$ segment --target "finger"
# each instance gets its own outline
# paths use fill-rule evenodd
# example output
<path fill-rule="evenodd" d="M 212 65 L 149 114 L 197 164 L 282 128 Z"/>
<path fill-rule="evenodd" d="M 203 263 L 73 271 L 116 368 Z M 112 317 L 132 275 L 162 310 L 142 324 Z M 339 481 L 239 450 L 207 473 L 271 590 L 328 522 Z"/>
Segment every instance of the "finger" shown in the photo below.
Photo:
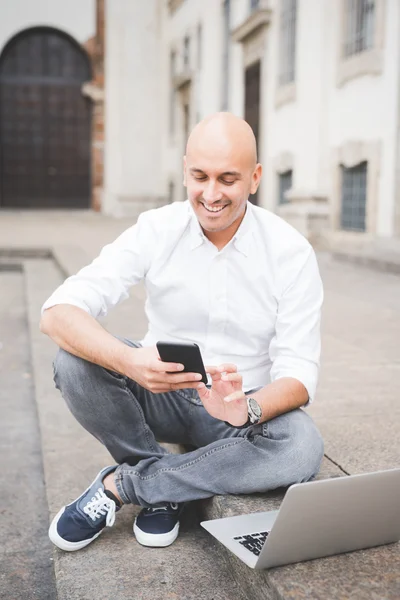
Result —
<path fill-rule="evenodd" d="M 211 378 L 213 382 L 220 381 L 221 379 L 221 373 L 217 371 L 216 373 L 211 374 Z"/>
<path fill-rule="evenodd" d="M 237 391 L 225 397 L 224 396 L 224 401 L 228 403 L 235 401 L 237 401 L 244 400 L 246 396 L 245 396 L 244 392 L 240 391 Z"/>
<path fill-rule="evenodd" d="M 232 363 L 226 363 L 219 366 L 218 366 L 217 370 L 222 373 L 223 372 L 231 373 L 236 372 L 237 372 L 237 365 L 236 365 Z"/>
<path fill-rule="evenodd" d="M 169 391 L 172 389 L 177 389 L 177 385 L 180 389 L 194 387 L 201 381 L 201 375 L 196 373 L 188 373 L 173 375 L 164 373 L 160 374 L 154 374 L 146 379 L 151 385 L 153 390 L 157 388 L 157 391 Z"/>
<path fill-rule="evenodd" d="M 172 372 L 181 371 L 184 369 L 184 365 L 183 365 L 179 363 L 174 363 L 164 362 L 160 360 L 157 363 L 151 364 L 150 369 L 159 372 Z"/>
<path fill-rule="evenodd" d="M 211 374 L 219 372 L 217 366 L 205 366 L 205 369 L 207 373 Z"/>
<path fill-rule="evenodd" d="M 163 377 L 162 381 L 168 384 L 178 384 L 199 382 L 202 378 L 202 375 L 198 373 L 190 373 L 172 374 L 166 373 Z"/>
<path fill-rule="evenodd" d="M 233 382 L 242 383 L 242 375 L 238 373 L 225 373 L 221 375 L 221 379 L 224 381 L 229 381 Z"/>

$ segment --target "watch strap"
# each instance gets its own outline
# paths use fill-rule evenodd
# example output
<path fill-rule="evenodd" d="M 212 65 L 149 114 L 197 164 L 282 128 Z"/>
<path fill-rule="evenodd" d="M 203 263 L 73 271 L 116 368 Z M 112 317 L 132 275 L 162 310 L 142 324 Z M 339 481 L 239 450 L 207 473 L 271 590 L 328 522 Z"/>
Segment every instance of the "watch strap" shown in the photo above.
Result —
<path fill-rule="evenodd" d="M 249 404 L 249 400 L 250 396 L 247 396 L 246 401 L 247 399 L 248 414 L 248 418 L 246 422 L 242 425 L 238 426 L 233 425 L 228 422 L 224 421 L 226 425 L 231 426 L 229 427 L 234 427 L 237 429 L 243 429 L 250 426 L 254 424 L 258 424 L 260 422 L 260 418 L 254 421 L 251 420 L 251 412 Z M 256 402 L 254 399 L 253 400 Z"/>

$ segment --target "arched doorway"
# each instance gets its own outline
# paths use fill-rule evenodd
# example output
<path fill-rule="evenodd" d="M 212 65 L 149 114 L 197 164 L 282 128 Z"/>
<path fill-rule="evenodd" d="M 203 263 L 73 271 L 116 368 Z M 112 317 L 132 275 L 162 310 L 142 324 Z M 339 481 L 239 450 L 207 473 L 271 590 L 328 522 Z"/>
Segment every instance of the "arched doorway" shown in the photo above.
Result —
<path fill-rule="evenodd" d="M 45 27 L 36 27 L 22 32 L 13 38 L 5 47 L 0 58 L 0 207 L 15 208 L 88 208 L 90 204 L 91 122 L 91 105 L 89 100 L 82 95 L 81 88 L 83 82 L 91 80 L 91 70 L 89 60 L 83 49 L 72 38 L 57 30 Z"/>

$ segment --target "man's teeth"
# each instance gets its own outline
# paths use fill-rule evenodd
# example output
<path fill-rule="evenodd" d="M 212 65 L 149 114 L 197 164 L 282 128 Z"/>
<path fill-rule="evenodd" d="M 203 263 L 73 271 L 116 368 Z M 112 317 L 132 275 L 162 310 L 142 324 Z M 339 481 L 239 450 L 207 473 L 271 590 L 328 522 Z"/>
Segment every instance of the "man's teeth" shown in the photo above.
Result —
<path fill-rule="evenodd" d="M 225 206 L 215 207 L 209 206 L 205 204 L 204 205 L 204 206 L 208 211 L 213 212 L 220 212 L 224 207 Z"/>

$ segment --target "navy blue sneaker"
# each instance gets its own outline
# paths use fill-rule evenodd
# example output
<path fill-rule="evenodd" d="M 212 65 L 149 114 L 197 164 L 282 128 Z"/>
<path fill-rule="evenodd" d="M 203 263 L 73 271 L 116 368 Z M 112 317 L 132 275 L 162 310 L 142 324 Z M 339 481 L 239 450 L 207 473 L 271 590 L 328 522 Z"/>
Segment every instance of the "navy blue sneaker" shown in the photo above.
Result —
<path fill-rule="evenodd" d="M 164 506 L 151 508 L 143 508 L 135 520 L 133 529 L 136 539 L 141 545 L 155 547 L 164 547 L 173 543 L 177 537 L 179 532 L 179 516 L 183 509 L 183 505 L 173 503 L 169 503 Z"/>
<path fill-rule="evenodd" d="M 102 532 L 105 526 L 113 526 L 115 519 L 115 513 L 120 507 L 117 498 L 110 492 L 104 488 L 103 479 L 111 472 L 115 470 L 116 466 L 103 468 L 92 483 L 83 494 L 71 503 L 63 507 L 54 518 L 49 529 L 50 540 L 59 548 L 66 551 L 74 551 L 82 549 L 96 539 Z"/>

